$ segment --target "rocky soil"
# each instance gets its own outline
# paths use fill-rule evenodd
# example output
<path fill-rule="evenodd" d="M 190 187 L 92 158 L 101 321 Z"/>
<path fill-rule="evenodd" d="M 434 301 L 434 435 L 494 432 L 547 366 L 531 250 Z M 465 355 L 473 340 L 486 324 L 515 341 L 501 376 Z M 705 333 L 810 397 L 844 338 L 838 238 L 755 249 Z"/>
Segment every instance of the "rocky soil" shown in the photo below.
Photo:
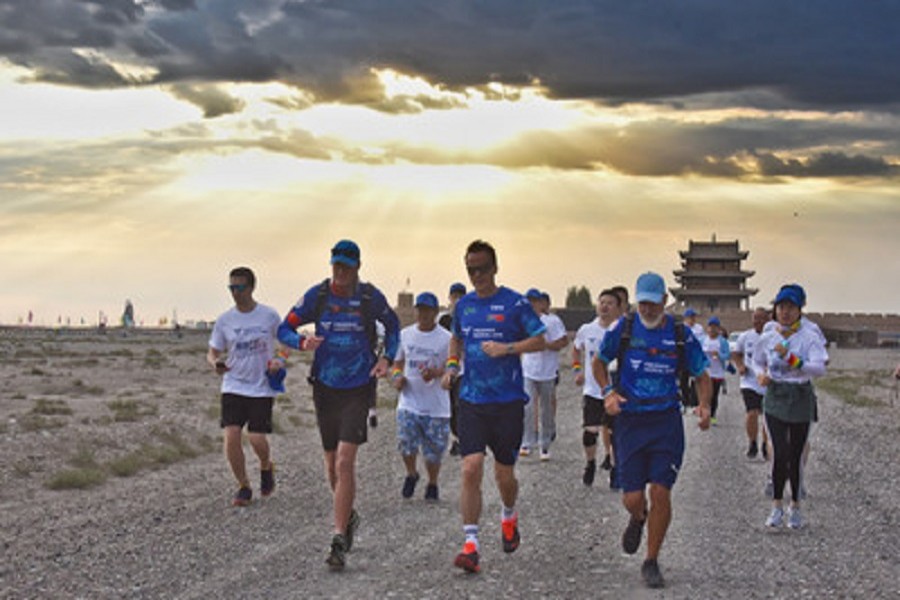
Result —
<path fill-rule="evenodd" d="M 142 332 L 128 337 L 5 331 L 0 335 L 0 449 L 4 458 L 0 474 L 0 598 L 122 598 L 311 597 L 396 598 L 504 597 L 747 598 L 895 598 L 900 596 L 900 404 L 890 372 L 900 359 L 897 350 L 832 350 L 830 385 L 820 387 L 820 423 L 814 428 L 805 509 L 809 527 L 799 531 L 766 532 L 763 524 L 769 505 L 763 494 L 766 464 L 744 457 L 743 407 L 735 378 L 724 397 L 718 426 L 700 433 L 693 417 L 687 416 L 688 448 L 684 469 L 674 492 L 674 517 L 660 562 L 669 587 L 659 592 L 644 589 L 639 574 L 641 557 L 623 555 L 619 539 L 627 518 L 617 493 L 610 491 L 601 476 L 593 489 L 581 484 L 580 395 L 565 364 L 559 389 L 559 435 L 550 463 L 531 458 L 519 462 L 521 548 L 513 555 L 502 554 L 499 538 L 499 499 L 490 476 L 485 477 L 481 575 L 467 576 L 451 566 L 462 540 L 457 505 L 459 473 L 457 458 L 447 457 L 441 479 L 441 499 L 436 505 L 423 501 L 424 486 L 407 502 L 399 497 L 404 472 L 395 446 L 391 390 L 383 386 L 379 425 L 360 454 L 358 509 L 364 519 L 345 572 L 331 574 L 322 562 L 330 536 L 330 495 L 325 483 L 303 363 L 293 359 L 288 394 L 275 406 L 279 432 L 272 436 L 279 486 L 274 496 L 242 509 L 229 506 L 234 486 L 218 446 L 217 381 L 204 364 L 206 335 L 187 332 L 183 338 Z M 101 483 L 85 489 L 48 489 L 63 469 L 99 472 Z M 127 457 L 143 467 L 120 477 L 111 470 Z"/>

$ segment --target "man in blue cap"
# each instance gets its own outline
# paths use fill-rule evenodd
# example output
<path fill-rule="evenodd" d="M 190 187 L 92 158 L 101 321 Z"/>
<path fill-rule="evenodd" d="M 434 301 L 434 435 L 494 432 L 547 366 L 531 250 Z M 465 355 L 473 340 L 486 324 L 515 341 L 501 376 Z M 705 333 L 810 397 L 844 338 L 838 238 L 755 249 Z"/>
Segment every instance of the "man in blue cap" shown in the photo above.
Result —
<path fill-rule="evenodd" d="M 278 338 L 286 346 L 303 350 L 316 350 L 310 372 L 317 422 L 323 446 L 327 478 L 333 493 L 334 517 L 334 534 L 326 564 L 338 571 L 345 566 L 345 553 L 351 549 L 359 517 L 353 506 L 356 493 L 355 465 L 359 446 L 367 441 L 367 421 L 369 408 L 375 400 L 377 378 L 386 376 L 399 347 L 399 320 L 382 293 L 374 285 L 359 280 L 360 249 L 352 240 L 341 240 L 331 250 L 332 277 L 310 288 L 291 310 L 279 327 Z M 384 354 L 377 357 L 378 340 L 376 320 L 384 327 Z M 298 334 L 297 329 L 307 323 L 315 323 L 315 336 Z"/>
<path fill-rule="evenodd" d="M 659 274 L 647 272 L 638 278 L 636 287 L 637 315 L 630 313 L 620 320 L 604 337 L 598 354 L 592 364 L 596 380 L 602 387 L 607 412 L 617 418 L 614 433 L 617 472 L 623 495 L 623 503 L 631 516 L 622 539 L 623 550 L 630 555 L 636 553 L 640 545 L 644 524 L 649 523 L 646 557 L 641 570 L 645 583 L 652 588 L 664 587 L 664 582 L 657 560 L 671 517 L 671 491 L 682 463 L 684 448 L 684 428 L 680 410 L 679 378 L 683 370 L 697 378 L 699 405 L 697 412 L 701 430 L 709 429 L 710 378 L 705 372 L 708 361 L 699 343 L 690 331 L 665 312 L 667 294 L 664 280 Z M 619 372 L 617 384 L 612 387 L 608 364 L 617 360 Z"/>
<path fill-rule="evenodd" d="M 415 298 L 416 322 L 401 330 L 399 350 L 395 358 L 391 375 L 391 383 L 399 392 L 396 418 L 398 444 L 407 473 L 401 494 L 406 500 L 412 497 L 420 476 L 417 470 L 417 456 L 421 449 L 428 478 L 425 500 L 437 501 L 439 497 L 438 478 L 442 456 L 447 446 L 450 427 L 450 394 L 440 384 L 448 356 L 450 332 L 437 325 L 436 318 L 439 307 L 437 297 L 429 292 L 423 292 Z"/>
<path fill-rule="evenodd" d="M 451 441 L 449 454 L 453 456 L 458 456 L 460 452 L 459 447 L 457 424 L 459 396 L 461 377 L 455 377 L 450 389 L 451 415 L 450 421 Z M 445 329 L 452 332 L 453 314 L 457 302 L 466 295 L 467 291 L 466 286 L 460 282 L 454 282 L 449 289 L 447 310 L 438 316 L 438 323 Z M 461 363 L 460 370 L 464 368 Z"/>

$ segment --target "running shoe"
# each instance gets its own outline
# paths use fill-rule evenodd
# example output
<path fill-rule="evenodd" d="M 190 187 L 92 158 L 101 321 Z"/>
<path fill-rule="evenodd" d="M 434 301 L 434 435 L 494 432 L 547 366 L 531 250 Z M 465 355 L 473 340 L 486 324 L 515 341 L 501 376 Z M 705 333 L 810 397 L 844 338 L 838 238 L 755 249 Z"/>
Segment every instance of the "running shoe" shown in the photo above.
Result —
<path fill-rule="evenodd" d="M 763 443 L 761 446 L 761 451 L 762 457 L 764 460 L 768 460 L 768 447 L 767 443 Z"/>
<path fill-rule="evenodd" d="M 612 469 L 611 456 L 608 454 L 606 454 L 602 463 L 601 464 L 601 469 L 608 471 Z"/>
<path fill-rule="evenodd" d="M 802 518 L 801 512 L 799 507 L 793 507 L 789 510 L 787 522 L 787 527 L 794 529 L 799 529 L 804 526 L 804 522 Z"/>
<path fill-rule="evenodd" d="M 270 465 L 269 469 L 260 470 L 260 492 L 262 497 L 269 497 L 274 491 L 276 486 L 274 474 L 275 470 L 274 462 L 270 460 Z"/>
<path fill-rule="evenodd" d="M 449 451 L 449 455 L 456 456 L 460 454 L 460 446 L 458 440 L 454 439 L 451 444 Z"/>
<path fill-rule="evenodd" d="M 596 468 L 596 461 L 588 461 L 585 467 L 583 477 L 583 482 L 585 486 L 592 486 L 595 478 Z"/>
<path fill-rule="evenodd" d="M 439 493 L 437 484 L 428 484 L 426 488 L 424 499 L 428 501 L 432 501 L 436 502 L 439 498 Z"/>
<path fill-rule="evenodd" d="M 518 517 L 516 513 L 512 518 L 502 520 L 501 524 L 502 538 L 502 545 L 504 553 L 512 553 L 519 547 L 520 539 L 519 529 L 517 525 Z"/>
<path fill-rule="evenodd" d="M 350 553 L 354 542 L 354 537 L 360 523 L 360 517 L 358 513 L 355 509 L 352 509 L 347 525 L 345 536 L 346 551 Z"/>
<path fill-rule="evenodd" d="M 665 582 L 659 568 L 657 560 L 653 559 L 647 559 L 642 563 L 641 573 L 646 585 L 650 588 L 656 589 L 665 587 Z"/>
<path fill-rule="evenodd" d="M 232 502 L 233 506 L 241 506 L 239 507 L 247 506 L 251 503 L 252 499 L 252 489 L 249 487 L 240 487 L 238 491 L 235 494 Z"/>
<path fill-rule="evenodd" d="M 783 524 L 784 513 L 782 508 L 774 507 L 765 522 L 766 527 L 773 528 L 780 528 Z"/>
<path fill-rule="evenodd" d="M 479 560 L 479 554 L 474 542 L 466 542 L 461 552 L 456 557 L 454 563 L 455 566 L 462 569 L 468 573 L 477 573 L 480 571 Z"/>
<path fill-rule="evenodd" d="M 547 449 L 542 449 L 540 452 L 540 460 L 544 462 L 549 461 L 551 457 L 550 451 Z"/>
<path fill-rule="evenodd" d="M 405 478 L 402 490 L 402 498 L 408 499 L 412 497 L 417 483 L 419 479 L 419 474 L 409 475 Z"/>
<path fill-rule="evenodd" d="M 758 447 L 756 441 L 751 441 L 746 455 L 748 459 L 753 459 L 757 457 L 758 453 Z"/>
<path fill-rule="evenodd" d="M 530 456 L 530 448 L 526 446 L 522 446 L 519 450 L 519 456 L 522 457 L 526 457 Z"/>
<path fill-rule="evenodd" d="M 333 536 L 329 553 L 326 559 L 326 563 L 330 569 L 335 571 L 343 569 L 346 562 L 345 555 L 347 551 L 346 538 L 340 534 L 335 534 Z"/>
<path fill-rule="evenodd" d="M 640 546 L 644 526 L 646 518 L 641 520 L 635 519 L 632 515 L 622 537 L 622 547 L 624 552 L 628 554 L 635 554 Z"/>

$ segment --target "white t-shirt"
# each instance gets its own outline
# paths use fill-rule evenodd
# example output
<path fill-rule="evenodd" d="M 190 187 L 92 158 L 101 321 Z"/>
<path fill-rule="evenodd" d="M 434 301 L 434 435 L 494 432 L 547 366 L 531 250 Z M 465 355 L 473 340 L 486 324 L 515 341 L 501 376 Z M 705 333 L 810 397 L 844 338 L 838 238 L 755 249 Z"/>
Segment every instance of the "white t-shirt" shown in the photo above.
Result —
<path fill-rule="evenodd" d="M 221 392 L 251 397 L 273 397 L 276 392 L 269 386 L 266 374 L 268 361 L 274 354 L 277 329 L 281 321 L 279 314 L 271 307 L 258 303 L 252 311 L 243 314 L 235 306 L 224 313 L 216 320 L 209 342 L 209 346 L 221 352 L 227 352 L 226 363 L 229 370 L 223 375 Z"/>
<path fill-rule="evenodd" d="M 828 341 L 818 324 L 812 321 L 805 316 L 801 316 L 801 329 L 808 329 L 813 334 L 818 337 L 822 344 L 827 348 Z M 774 319 L 766 322 L 763 329 L 763 334 L 774 330 L 778 331 L 778 323 Z"/>
<path fill-rule="evenodd" d="M 705 329 L 700 323 L 694 323 L 690 328 L 695 338 L 701 343 L 707 338 Z"/>
<path fill-rule="evenodd" d="M 416 323 L 401 330 L 399 350 L 394 360 L 405 360 L 404 368 L 405 384 L 399 395 L 398 409 L 426 416 L 447 418 L 451 417 L 449 392 L 441 387 L 441 377 L 425 382 L 419 371 L 420 367 L 434 368 L 443 366 L 447 361 L 451 334 L 447 330 L 439 326 L 428 332 L 421 331 Z"/>
<path fill-rule="evenodd" d="M 709 360 L 709 366 L 707 370 L 711 378 L 718 379 L 725 379 L 725 369 L 722 360 L 724 359 L 722 350 L 723 340 L 725 345 L 727 342 L 721 334 L 714 339 L 708 336 L 701 339 L 701 345 Z"/>
<path fill-rule="evenodd" d="M 741 354 L 746 368 L 746 373 L 740 378 L 740 388 L 753 390 L 761 395 L 765 394 L 766 388 L 758 383 L 755 367 L 753 361 L 753 355 L 760 336 L 761 335 L 752 328 L 741 333 L 738 338 L 735 345 L 735 354 Z"/>
<path fill-rule="evenodd" d="M 600 399 L 602 395 L 602 390 L 593 375 L 592 360 L 599 350 L 600 345 L 608 329 L 602 326 L 598 317 L 589 323 L 580 326 L 575 336 L 573 346 L 581 352 L 585 380 L 582 394 Z M 613 321 L 609 327 L 613 327 L 617 321 Z"/>
<path fill-rule="evenodd" d="M 555 379 L 557 375 L 559 362 L 559 350 L 543 350 L 538 352 L 522 353 L 521 358 L 523 377 L 536 381 L 550 381 Z M 561 319 L 556 314 L 543 314 L 539 316 L 546 329 L 544 336 L 546 342 L 554 342 L 566 336 L 566 329 Z"/>
<path fill-rule="evenodd" d="M 828 360 L 828 355 L 822 340 L 814 328 L 801 326 L 799 330 L 787 338 L 783 338 L 776 323 L 776 327 L 764 330 L 754 350 L 753 358 L 755 370 L 759 373 L 768 373 L 773 381 L 792 383 L 804 383 L 814 376 L 819 376 L 825 373 L 825 365 Z M 775 346 L 781 343 L 786 339 L 788 351 L 803 360 L 805 365 L 800 369 L 793 369 L 782 359 L 776 353 Z"/>

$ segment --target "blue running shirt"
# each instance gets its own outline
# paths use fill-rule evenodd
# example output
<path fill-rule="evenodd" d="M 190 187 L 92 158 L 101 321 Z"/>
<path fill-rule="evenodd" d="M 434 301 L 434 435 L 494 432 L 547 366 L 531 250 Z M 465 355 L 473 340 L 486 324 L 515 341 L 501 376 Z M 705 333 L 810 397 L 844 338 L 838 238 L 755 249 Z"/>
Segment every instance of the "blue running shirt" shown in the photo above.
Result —
<path fill-rule="evenodd" d="M 665 410 L 679 406 L 679 384 L 677 372 L 677 352 L 675 340 L 674 319 L 669 315 L 665 315 L 665 326 L 649 330 L 642 325 L 639 315 L 635 314 L 632 327 L 630 344 L 625 353 L 623 365 L 617 365 L 620 379 L 617 391 L 628 400 L 621 407 L 622 412 L 644 412 Z M 708 360 L 701 346 L 689 328 L 685 326 L 685 359 L 687 370 L 691 376 L 700 376 L 708 366 Z M 623 316 L 604 337 L 600 345 L 599 358 L 607 365 L 617 358 L 625 318 Z"/>
<path fill-rule="evenodd" d="M 362 295 L 359 286 L 351 297 L 339 297 L 329 290 L 326 304 L 319 320 L 316 324 L 316 335 L 325 339 L 316 351 L 312 370 L 315 377 L 326 386 L 339 389 L 349 389 L 368 384 L 372 379 L 369 374 L 377 359 L 370 345 L 362 312 Z M 319 291 L 321 284 L 317 284 L 308 290 L 292 309 L 278 328 L 278 340 L 292 348 L 298 348 L 300 340 L 297 328 L 314 320 Z M 399 321 L 397 315 L 389 306 L 383 294 L 372 285 L 371 317 L 385 325 L 384 355 L 390 362 L 399 350 Z"/>
<path fill-rule="evenodd" d="M 463 355 L 461 359 L 464 365 L 460 394 L 462 399 L 475 404 L 503 403 L 528 399 L 524 389 L 522 370 L 519 354 L 492 358 L 484 353 L 481 348 L 482 342 L 489 341 L 512 343 L 544 333 L 545 327 L 524 296 L 501 285 L 493 296 L 481 298 L 473 291 L 458 301 L 453 318 L 453 334 L 463 342 Z"/>

